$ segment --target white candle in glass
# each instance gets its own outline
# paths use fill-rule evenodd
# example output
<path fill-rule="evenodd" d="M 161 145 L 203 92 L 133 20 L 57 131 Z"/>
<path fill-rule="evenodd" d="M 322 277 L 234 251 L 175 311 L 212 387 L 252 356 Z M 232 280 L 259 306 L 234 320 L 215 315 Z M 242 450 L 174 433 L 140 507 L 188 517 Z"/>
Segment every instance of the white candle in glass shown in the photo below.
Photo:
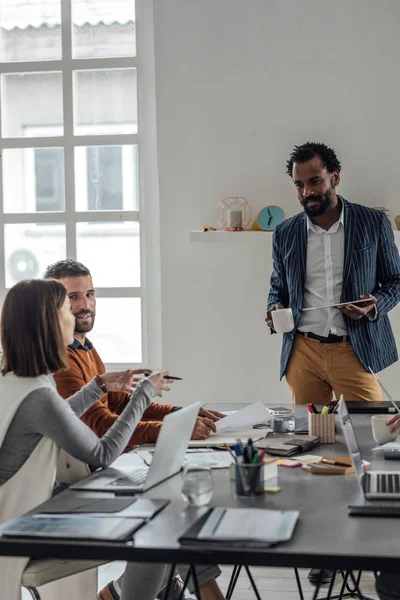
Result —
<path fill-rule="evenodd" d="M 227 212 L 227 227 L 230 228 L 241 228 L 242 226 L 242 211 L 239 209 L 228 209 Z"/>

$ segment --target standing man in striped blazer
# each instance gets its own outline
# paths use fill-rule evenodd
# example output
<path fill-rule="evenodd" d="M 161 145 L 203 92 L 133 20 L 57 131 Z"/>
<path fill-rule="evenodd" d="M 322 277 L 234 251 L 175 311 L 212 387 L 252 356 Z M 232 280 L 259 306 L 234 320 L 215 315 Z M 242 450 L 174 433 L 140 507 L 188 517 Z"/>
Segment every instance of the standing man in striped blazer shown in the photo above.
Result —
<path fill-rule="evenodd" d="M 383 212 L 347 201 L 336 193 L 340 180 L 341 165 L 334 150 L 321 143 L 308 143 L 295 147 L 287 163 L 287 172 L 292 179 L 303 211 L 279 225 L 275 231 L 273 241 L 273 270 L 270 282 L 266 321 L 273 333 L 272 311 L 284 307 L 292 308 L 295 326 L 292 332 L 283 335 L 280 376 L 286 378 L 295 403 L 315 402 L 322 404 L 331 401 L 332 392 L 349 400 L 379 400 L 383 397 L 376 381 L 368 369 L 378 372 L 395 362 L 398 358 L 395 341 L 387 313 L 400 302 L 400 259 L 390 222 Z M 301 309 L 335 305 L 349 301 L 345 306 L 308 311 Z M 365 300 L 362 304 L 350 304 L 357 299 Z"/>

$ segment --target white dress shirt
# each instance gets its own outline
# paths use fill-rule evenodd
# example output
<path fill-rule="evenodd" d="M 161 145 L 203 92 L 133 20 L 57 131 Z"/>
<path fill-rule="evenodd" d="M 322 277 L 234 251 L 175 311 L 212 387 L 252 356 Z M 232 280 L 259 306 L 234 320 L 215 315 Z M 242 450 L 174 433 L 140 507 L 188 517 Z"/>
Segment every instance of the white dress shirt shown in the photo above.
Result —
<path fill-rule="evenodd" d="M 344 252 L 344 214 L 343 206 L 339 220 L 327 231 L 316 225 L 307 216 L 307 229 L 308 233 L 307 250 L 306 275 L 303 303 L 303 308 L 339 304 L 341 299 L 343 276 Z M 298 326 L 300 331 L 309 332 L 326 337 L 331 333 L 335 335 L 341 336 L 347 333 L 343 315 L 339 310 L 330 308 L 303 312 Z"/>

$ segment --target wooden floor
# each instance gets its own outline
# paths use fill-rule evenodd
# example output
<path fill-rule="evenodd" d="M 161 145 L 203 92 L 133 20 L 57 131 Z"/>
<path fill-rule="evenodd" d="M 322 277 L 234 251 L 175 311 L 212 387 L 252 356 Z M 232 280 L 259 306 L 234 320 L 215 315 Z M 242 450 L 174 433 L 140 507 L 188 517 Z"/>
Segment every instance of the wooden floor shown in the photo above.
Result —
<path fill-rule="evenodd" d="M 263 600 L 299 600 L 293 569 L 284 569 L 253 567 L 251 571 L 261 596 Z M 99 590 L 110 581 L 119 577 L 124 569 L 124 562 L 114 562 L 99 568 Z M 246 574 L 243 572 L 239 578 L 232 600 L 254 600 L 255 597 Z M 362 577 L 362 592 L 371 598 L 377 599 L 373 573 L 365 572 Z M 307 577 L 308 570 L 301 569 L 300 574 L 305 600 L 311 600 L 314 589 L 308 582 Z M 221 589 L 225 593 L 233 567 L 223 567 L 222 574 L 218 580 Z M 322 586 L 319 595 L 322 599 L 326 594 L 328 586 Z M 25 590 L 22 595 L 22 600 L 29 600 L 32 598 Z M 339 591 L 340 585 L 338 576 L 334 589 Z"/>

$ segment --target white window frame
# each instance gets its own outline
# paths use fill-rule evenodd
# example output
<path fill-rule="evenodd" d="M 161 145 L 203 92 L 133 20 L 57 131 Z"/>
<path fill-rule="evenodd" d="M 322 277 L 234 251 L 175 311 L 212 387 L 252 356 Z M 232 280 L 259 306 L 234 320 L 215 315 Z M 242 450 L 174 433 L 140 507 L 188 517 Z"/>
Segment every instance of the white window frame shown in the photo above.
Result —
<path fill-rule="evenodd" d="M 137 57 L 82 59 L 72 59 L 72 31 L 71 0 L 61 0 L 62 59 L 58 60 L 0 63 L 0 74 L 62 71 L 63 85 L 63 115 L 64 135 L 53 135 L 31 137 L 3 138 L 0 118 L 0 149 L 64 147 L 65 185 L 65 213 L 3 213 L 2 165 L 0 160 L 0 228 L 3 238 L 0 248 L 0 303 L 6 295 L 5 282 L 4 225 L 22 223 L 66 223 L 66 249 L 68 258 L 76 258 L 76 223 L 83 222 L 140 221 L 141 287 L 96 288 L 96 295 L 100 298 L 141 298 L 142 318 L 142 362 L 134 364 L 129 363 L 108 364 L 106 368 L 133 368 L 151 364 L 161 366 L 161 322 L 158 181 L 154 175 L 157 171 L 157 156 L 154 125 L 155 119 L 154 53 L 153 32 L 153 0 L 136 0 L 136 35 Z M 75 211 L 74 147 L 79 146 L 101 146 L 105 145 L 137 145 L 139 158 L 139 196 L 140 210 L 106 211 Z M 136 68 L 137 81 L 139 133 L 104 134 L 80 135 L 74 133 L 73 72 L 79 70 L 110 69 L 114 68 Z"/>
<path fill-rule="evenodd" d="M 134 146 L 131 144 L 121 146 L 122 152 L 122 179 L 123 199 L 124 203 L 130 197 L 134 197 L 135 189 L 138 189 L 138 175 L 137 171 L 132 171 L 131 168 L 134 156 Z M 25 174 L 27 181 L 26 187 L 31 186 L 26 191 L 26 197 L 29 203 L 33 208 L 35 205 L 35 198 L 34 187 L 36 182 L 35 178 L 34 161 L 34 151 L 36 148 L 31 147 L 26 149 L 25 153 L 26 157 L 27 170 Z M 29 140 L 32 134 L 37 134 L 33 137 L 47 137 L 62 136 L 60 133 L 60 127 L 50 126 L 27 126 L 25 129 Z M 84 152 L 77 164 L 75 162 L 75 177 L 78 170 L 87 183 L 87 156 Z M 108 130 L 112 132 L 112 124 L 98 124 L 91 127 L 96 135 L 104 133 Z M 88 190 L 88 184 L 81 191 L 81 195 L 83 200 L 82 204 L 87 206 Z M 81 128 L 78 125 L 75 129 L 78 137 L 86 137 L 79 132 Z M 122 128 L 129 130 L 129 125 L 118 125 Z M 127 206 L 123 206 L 124 211 L 129 210 Z M 107 144 L 112 146 L 115 144 Z"/>

